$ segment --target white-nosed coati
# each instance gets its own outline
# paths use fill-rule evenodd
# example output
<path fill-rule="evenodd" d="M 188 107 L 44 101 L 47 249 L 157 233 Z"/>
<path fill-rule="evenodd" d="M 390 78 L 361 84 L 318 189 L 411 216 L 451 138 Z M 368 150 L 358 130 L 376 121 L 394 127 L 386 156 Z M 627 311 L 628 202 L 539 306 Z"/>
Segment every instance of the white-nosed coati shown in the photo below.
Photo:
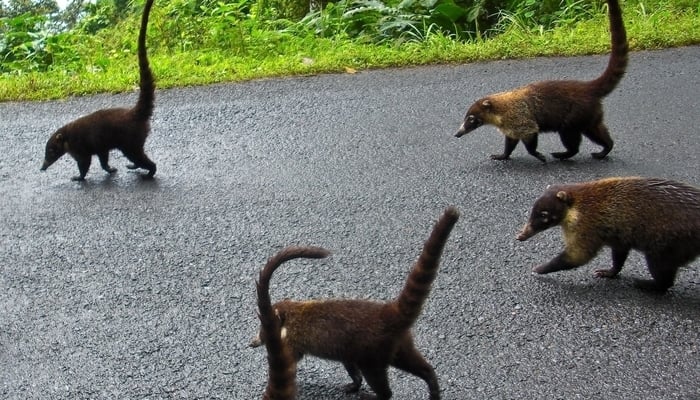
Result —
<path fill-rule="evenodd" d="M 260 333 L 268 353 L 268 359 L 269 371 L 267 387 L 263 395 L 263 400 L 293 400 L 296 396 L 296 362 L 290 348 L 282 342 L 280 322 L 272 307 L 269 292 L 269 283 L 273 273 L 282 263 L 295 258 L 323 258 L 329 255 L 327 250 L 317 247 L 296 247 L 292 246 L 284 249 L 269 259 L 259 275 L 259 279 L 256 284 L 257 290 L 259 318 L 261 322 Z"/>
<path fill-rule="evenodd" d="M 590 261 L 604 245 L 612 249 L 612 268 L 595 270 L 598 277 L 614 277 L 619 273 L 631 249 L 637 250 L 643 253 L 653 280 L 637 280 L 636 285 L 644 289 L 664 291 L 672 286 L 679 268 L 692 262 L 700 253 L 700 189 L 681 183 L 668 180 L 636 177 L 616 177 L 583 183 L 550 186 L 534 204 L 528 222 L 516 238 L 523 241 L 544 230 L 557 225 L 561 225 L 565 243 L 564 251 L 547 263 L 533 268 L 534 273 L 543 274 L 578 267 Z"/>
<path fill-rule="evenodd" d="M 505 148 L 503 154 L 491 155 L 491 159 L 508 160 L 519 141 L 523 141 L 529 154 L 545 163 L 546 157 L 537 151 L 538 132 L 557 131 L 566 151 L 551 154 L 557 159 L 567 159 L 578 153 L 583 134 L 604 149 L 591 155 L 597 159 L 602 159 L 612 150 L 613 142 L 607 128 L 603 122 L 603 112 L 601 100 L 613 91 L 624 75 L 628 60 L 628 45 L 620 7 L 617 0 L 607 0 L 608 5 L 612 48 L 607 67 L 601 76 L 591 81 L 558 80 L 536 82 L 520 88 L 487 96 L 476 101 L 468 110 L 461 126 L 455 136 L 460 137 L 484 125 L 495 125 L 505 136 Z"/>
<path fill-rule="evenodd" d="M 285 300 L 275 303 L 273 307 L 281 322 L 281 335 L 284 342 L 291 350 L 295 360 L 299 360 L 306 354 L 342 362 L 353 382 L 345 387 L 348 392 L 354 392 L 360 389 L 363 375 L 378 399 L 389 399 L 392 394 L 388 380 L 388 367 L 393 366 L 420 377 L 428 383 L 430 399 L 435 400 L 441 398 L 437 377 L 432 367 L 415 347 L 410 329 L 417 318 L 430 291 L 432 283 L 436 276 L 442 251 L 452 229 L 459 217 L 459 212 L 450 206 L 435 225 L 399 296 L 391 302 L 376 302 L 364 300 L 335 299 L 299 301 Z M 250 343 L 253 348 L 259 346 L 265 340 L 259 336 Z"/>
<path fill-rule="evenodd" d="M 143 11 L 138 40 L 138 54 L 140 77 L 140 89 L 138 101 L 133 108 L 119 108 L 103 109 L 77 119 L 58 129 L 49 139 L 46 145 L 45 158 L 41 170 L 45 170 L 67 152 L 78 162 L 79 176 L 73 177 L 72 180 L 83 180 L 89 169 L 93 155 L 97 155 L 102 168 L 111 174 L 117 170 L 109 165 L 109 150 L 118 149 L 134 164 L 127 167 L 131 169 L 143 168 L 148 170 L 147 178 L 152 178 L 156 171 L 156 164 L 148 158 L 144 152 L 144 145 L 150 129 L 150 120 L 154 107 L 155 87 L 154 78 L 148 61 L 145 41 L 149 15 L 154 0 L 147 0 Z"/>

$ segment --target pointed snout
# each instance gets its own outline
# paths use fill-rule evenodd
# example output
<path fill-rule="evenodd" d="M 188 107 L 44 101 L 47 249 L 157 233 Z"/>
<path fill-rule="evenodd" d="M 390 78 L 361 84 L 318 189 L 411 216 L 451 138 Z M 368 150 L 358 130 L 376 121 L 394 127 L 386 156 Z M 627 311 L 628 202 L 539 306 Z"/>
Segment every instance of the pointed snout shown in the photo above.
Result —
<path fill-rule="evenodd" d="M 537 233 L 528 222 L 521 230 L 518 234 L 517 233 L 516 239 L 520 241 L 525 241 L 536 234 Z"/>
<path fill-rule="evenodd" d="M 46 160 L 45 160 L 40 170 L 41 171 L 46 171 L 48 168 L 52 163 L 51 163 Z"/>
<path fill-rule="evenodd" d="M 455 135 L 455 137 L 459 138 L 469 132 L 467 130 L 465 127 L 464 122 L 460 127 Z"/>

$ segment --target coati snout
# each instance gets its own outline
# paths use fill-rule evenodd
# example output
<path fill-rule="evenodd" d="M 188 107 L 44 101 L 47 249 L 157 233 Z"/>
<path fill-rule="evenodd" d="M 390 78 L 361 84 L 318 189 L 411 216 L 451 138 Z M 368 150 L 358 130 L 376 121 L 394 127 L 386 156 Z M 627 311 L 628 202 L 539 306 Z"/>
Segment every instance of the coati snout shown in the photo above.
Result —
<path fill-rule="evenodd" d="M 538 199 L 533 206 L 528 222 L 521 230 L 516 237 L 517 240 L 524 241 L 541 232 L 555 226 L 559 225 L 565 215 L 567 210 L 571 204 L 571 196 L 564 191 L 558 190 L 555 188 L 549 188 L 547 193 Z"/>
<path fill-rule="evenodd" d="M 42 166 L 40 170 L 45 171 L 54 163 L 63 156 L 66 152 L 65 143 L 63 139 L 63 135 L 58 131 L 51 136 L 46 145 L 44 161 Z"/>
<path fill-rule="evenodd" d="M 478 128 L 483 125 L 483 120 L 476 115 L 470 110 L 466 116 L 463 123 L 455 135 L 455 137 L 460 137 Z"/>

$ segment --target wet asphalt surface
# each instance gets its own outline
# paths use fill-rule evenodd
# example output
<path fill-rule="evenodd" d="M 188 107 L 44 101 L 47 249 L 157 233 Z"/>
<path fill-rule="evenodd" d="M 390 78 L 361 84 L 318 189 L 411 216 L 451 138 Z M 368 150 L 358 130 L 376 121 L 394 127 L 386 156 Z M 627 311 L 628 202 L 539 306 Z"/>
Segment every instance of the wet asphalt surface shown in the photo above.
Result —
<path fill-rule="evenodd" d="M 145 150 L 158 165 L 156 179 L 147 181 L 125 168 L 127 161 L 117 152 L 112 152 L 113 177 L 101 170 L 96 158 L 84 184 L 68 180 L 78 172 L 75 162 L 66 156 L 44 173 L 39 172 L 46 138 L 62 124 L 99 108 L 134 104 L 135 94 L 99 96 L 47 102 L 0 104 L 2 155 L 0 159 L 0 397 L 7 399 L 254 399 L 260 397 L 266 380 L 265 351 L 246 347 L 257 329 L 253 278 L 268 257 L 287 244 L 311 244 L 326 247 L 334 254 L 328 260 L 292 260 L 274 275 L 271 291 L 274 298 L 354 297 L 388 300 L 397 294 L 434 221 L 448 204 L 457 206 L 463 213 L 446 247 L 441 269 L 423 313 L 414 327 L 417 345 L 438 373 L 444 399 L 540 398 L 545 399 L 699 399 L 700 391 L 700 262 L 682 270 L 673 289 L 662 297 L 634 289 L 631 279 L 649 277 L 641 255 L 633 252 L 618 280 L 595 279 L 593 270 L 610 263 L 607 249 L 586 267 L 539 277 L 529 270 L 557 254 L 563 246 L 558 228 L 521 243 L 514 240 L 533 202 L 548 184 L 622 175 L 662 176 L 700 185 L 700 47 L 633 53 L 626 78 L 605 102 L 607 124 L 616 143 L 607 161 L 594 161 L 588 153 L 600 149 L 584 138 L 581 153 L 568 162 L 540 163 L 519 146 L 509 162 L 491 161 L 488 155 L 502 151 L 503 136 L 488 126 L 459 139 L 453 137 L 468 105 L 478 97 L 544 78 L 592 79 L 603 70 L 607 57 L 556 58 L 362 72 L 158 91 L 152 131 Z M 349 380 L 341 364 L 307 357 L 298 366 L 299 399 L 356 399 L 341 389 Z M 392 369 L 390 377 L 395 399 L 427 399 L 427 387 L 420 379 Z M 538 148 L 545 154 L 563 149 L 556 134 L 543 134 Z"/>

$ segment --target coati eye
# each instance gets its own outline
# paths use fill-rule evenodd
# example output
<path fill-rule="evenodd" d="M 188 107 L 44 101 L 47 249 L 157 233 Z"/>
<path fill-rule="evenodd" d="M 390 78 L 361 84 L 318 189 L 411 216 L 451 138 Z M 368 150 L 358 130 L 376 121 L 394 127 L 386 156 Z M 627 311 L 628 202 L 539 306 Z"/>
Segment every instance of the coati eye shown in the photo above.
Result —
<path fill-rule="evenodd" d="M 476 120 L 475 119 L 474 115 L 470 115 L 467 117 L 467 121 L 471 123 L 472 123 Z"/>
<path fill-rule="evenodd" d="M 547 211 L 541 211 L 540 213 L 540 217 L 544 219 L 547 219 L 549 216 L 549 212 Z"/>

